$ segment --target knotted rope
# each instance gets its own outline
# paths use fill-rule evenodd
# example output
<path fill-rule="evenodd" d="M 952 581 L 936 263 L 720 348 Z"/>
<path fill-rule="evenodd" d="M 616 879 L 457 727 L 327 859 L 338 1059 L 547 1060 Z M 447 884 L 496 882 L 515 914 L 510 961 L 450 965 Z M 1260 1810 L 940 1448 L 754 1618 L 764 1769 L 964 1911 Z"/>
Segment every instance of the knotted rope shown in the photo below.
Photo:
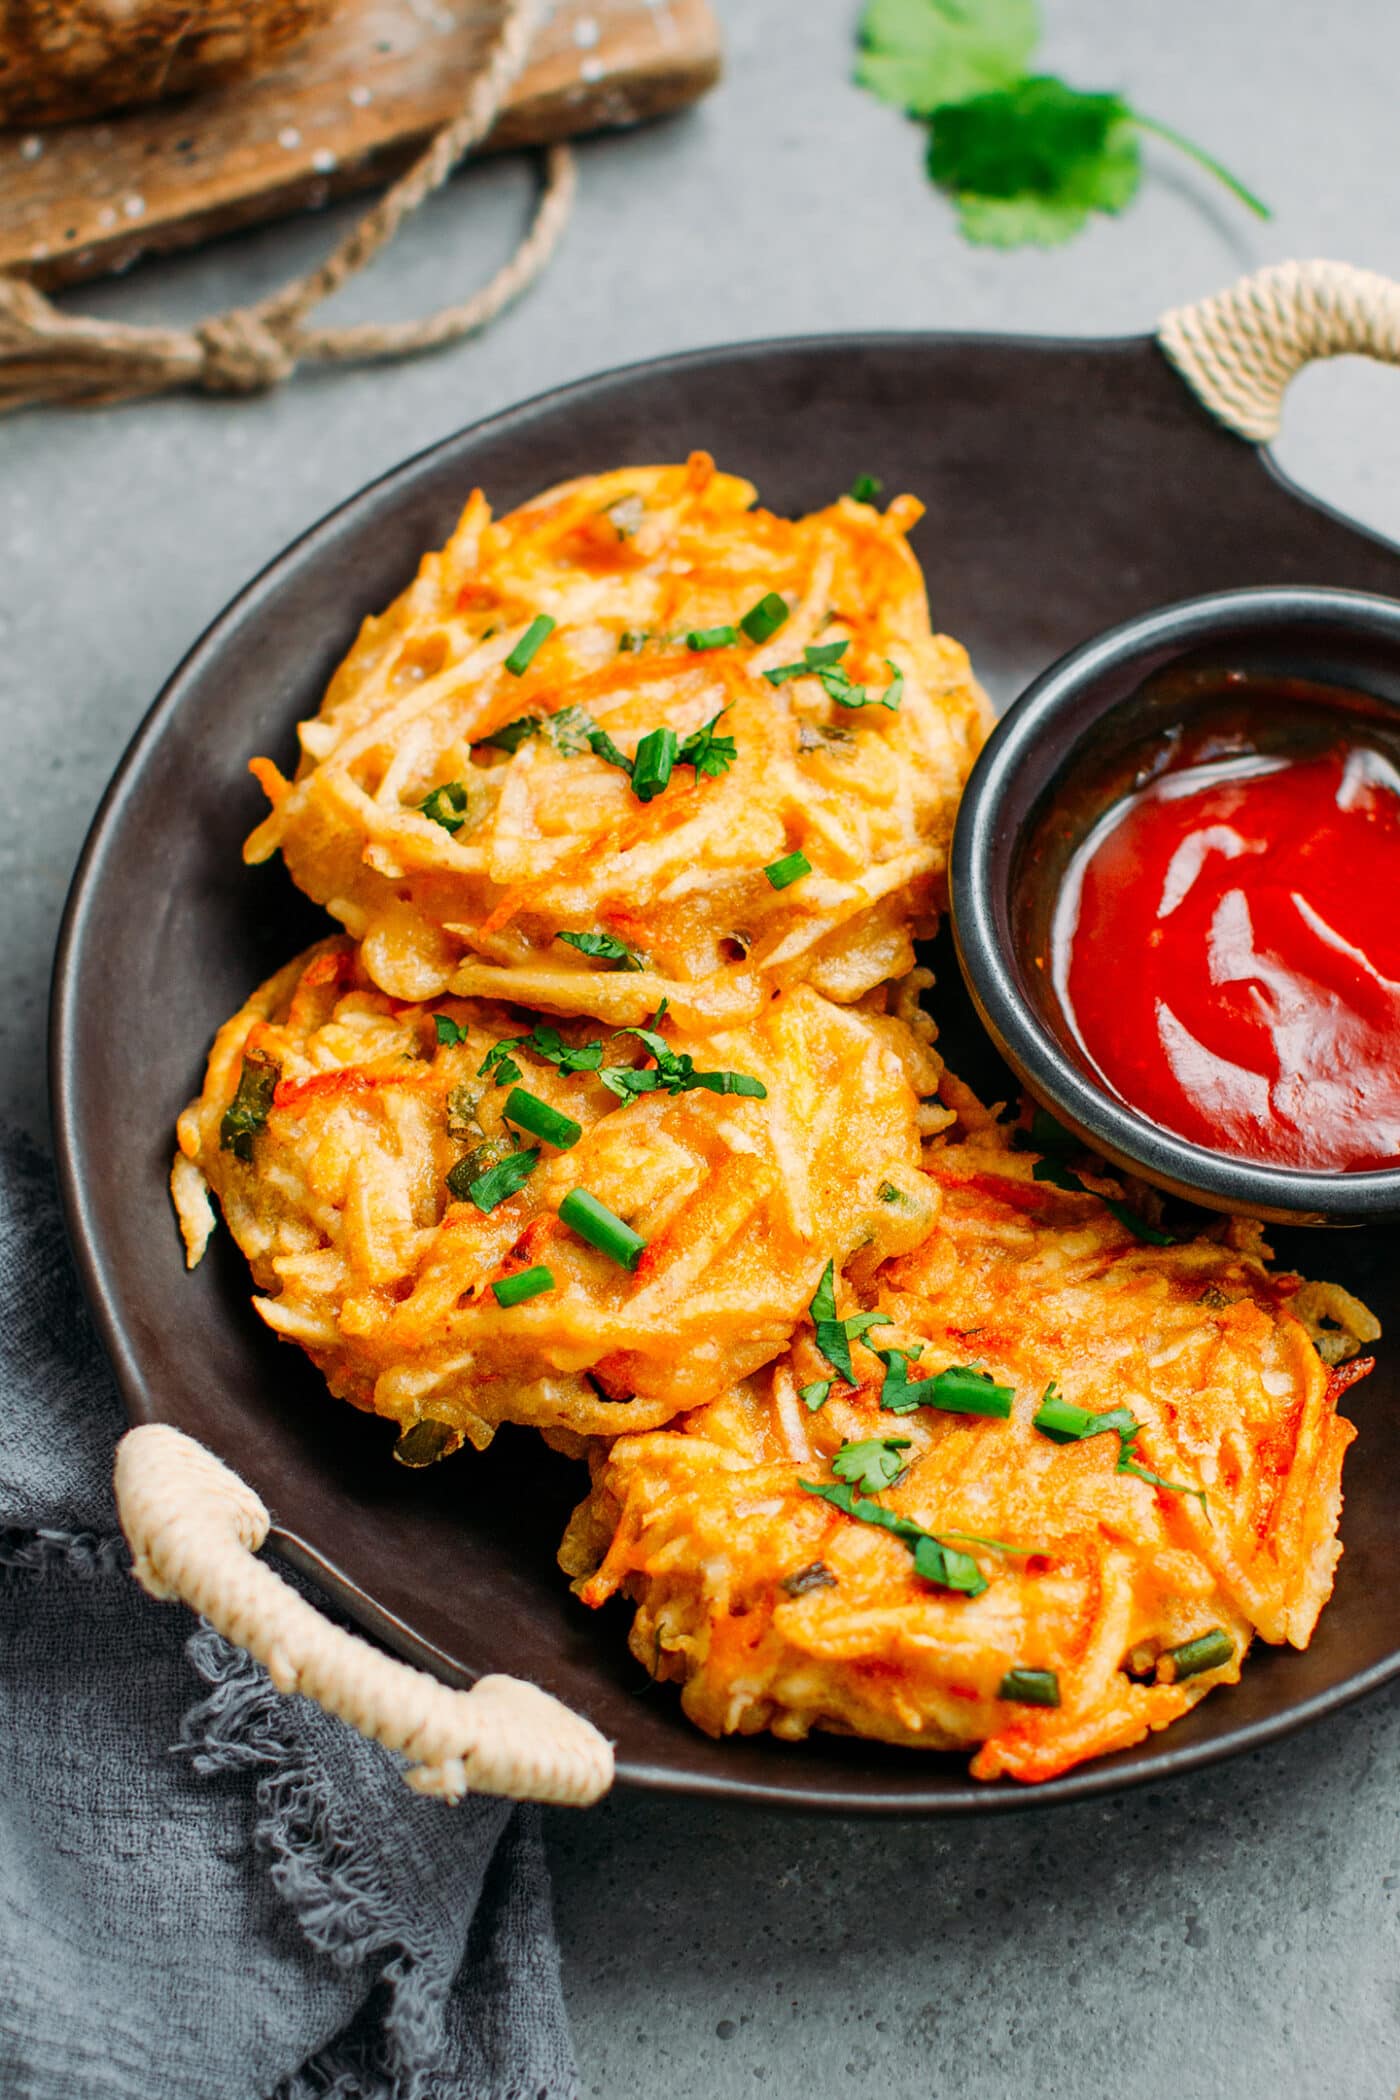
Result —
<path fill-rule="evenodd" d="M 547 262 L 567 222 L 575 191 L 574 159 L 566 146 L 554 145 L 544 155 L 544 183 L 530 228 L 506 264 L 473 296 L 418 321 L 325 328 L 307 326 L 307 314 L 368 264 L 491 128 L 506 94 L 524 66 L 537 12 L 536 0 L 507 0 L 485 66 L 474 77 L 459 115 L 437 132 L 423 153 L 320 265 L 256 304 L 217 316 L 192 329 L 137 326 L 65 314 L 31 283 L 0 274 L 0 414 L 50 401 L 102 405 L 189 387 L 220 394 L 250 394 L 280 384 L 302 361 L 341 362 L 396 357 L 434 349 L 482 329 L 529 286 Z"/>
<path fill-rule="evenodd" d="M 1262 444 L 1277 436 L 1284 393 L 1295 373 L 1314 360 L 1345 354 L 1360 354 L 1400 364 L 1400 285 L 1376 273 L 1341 263 L 1316 260 L 1282 263 L 1244 278 L 1223 293 L 1167 314 L 1157 328 L 1160 345 L 1211 413 L 1240 436 Z"/>

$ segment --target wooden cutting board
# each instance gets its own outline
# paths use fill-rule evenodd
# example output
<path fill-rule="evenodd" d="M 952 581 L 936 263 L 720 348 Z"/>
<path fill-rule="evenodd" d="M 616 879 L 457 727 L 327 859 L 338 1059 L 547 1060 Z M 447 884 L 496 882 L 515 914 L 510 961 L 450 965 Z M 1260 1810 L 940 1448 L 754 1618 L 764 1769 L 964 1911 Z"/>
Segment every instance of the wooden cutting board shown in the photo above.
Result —
<path fill-rule="evenodd" d="M 499 14 L 492 0 L 343 0 L 334 18 L 271 73 L 209 94 L 85 123 L 0 133 L 0 266 L 48 287 L 123 269 L 143 254 L 168 251 L 387 181 L 460 105 L 462 86 L 478 65 Z M 551 14 L 487 144 L 495 150 L 636 123 L 694 101 L 720 76 L 720 33 L 706 0 L 561 0 Z"/>

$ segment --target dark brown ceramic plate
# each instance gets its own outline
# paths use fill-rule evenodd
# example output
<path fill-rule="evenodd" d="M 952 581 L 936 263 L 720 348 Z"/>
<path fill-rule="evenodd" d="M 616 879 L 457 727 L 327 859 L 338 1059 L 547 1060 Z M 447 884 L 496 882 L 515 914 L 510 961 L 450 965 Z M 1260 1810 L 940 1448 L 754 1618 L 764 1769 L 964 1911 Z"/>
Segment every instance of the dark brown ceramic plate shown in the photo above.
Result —
<path fill-rule="evenodd" d="M 1091 344 L 908 335 L 834 339 L 710 351 L 599 378 L 545 397 L 438 445 L 353 499 L 286 552 L 217 621 L 170 682 L 134 740 L 100 810 L 75 880 L 56 966 L 51 1081 L 64 1197 L 81 1271 L 133 1420 L 174 1422 L 237 1468 L 275 1512 L 274 1546 L 371 1632 L 452 1682 L 500 1668 L 536 1679 L 617 1740 L 619 1778 L 637 1785 L 794 1807 L 950 1812 L 1064 1800 L 1172 1774 L 1268 1740 L 1374 1687 L 1400 1668 L 1400 1589 L 1394 1579 L 1394 1511 L 1400 1504 L 1400 1401 L 1391 1355 L 1353 1397 L 1362 1436 L 1347 1466 L 1346 1549 L 1335 1596 L 1307 1653 L 1257 1652 L 1238 1688 L 1216 1693 L 1169 1734 L 1033 1791 L 974 1785 L 960 1761 L 833 1739 L 711 1742 L 684 1721 L 674 1690 L 652 1688 L 626 1651 L 623 1609 L 590 1615 L 573 1601 L 552 1557 L 582 1472 L 521 1432 L 505 1431 L 490 1452 L 413 1474 L 389 1463 L 389 1429 L 331 1401 L 297 1351 L 277 1344 L 252 1313 L 243 1263 L 223 1233 L 195 1276 L 186 1275 L 165 1188 L 174 1116 L 197 1086 L 211 1033 L 257 981 L 323 927 L 277 867 L 245 872 L 238 848 L 261 807 L 245 761 L 261 750 L 291 761 L 293 722 L 313 710 L 363 614 L 388 602 L 447 531 L 475 481 L 503 508 L 564 477 L 706 448 L 781 511 L 819 506 L 863 471 L 921 496 L 929 513 L 915 534 L 938 624 L 968 643 L 984 679 L 1002 702 L 1069 646 L 1145 607 L 1228 586 L 1293 581 L 1400 594 L 1400 554 L 1291 489 L 1264 455 L 1209 423 L 1149 338 Z M 1395 1234 L 1279 1236 L 1282 1257 L 1343 1281 L 1398 1321 Z M 956 1001 L 949 957 L 943 990 L 951 1061 L 976 1064 L 986 1049 Z"/>

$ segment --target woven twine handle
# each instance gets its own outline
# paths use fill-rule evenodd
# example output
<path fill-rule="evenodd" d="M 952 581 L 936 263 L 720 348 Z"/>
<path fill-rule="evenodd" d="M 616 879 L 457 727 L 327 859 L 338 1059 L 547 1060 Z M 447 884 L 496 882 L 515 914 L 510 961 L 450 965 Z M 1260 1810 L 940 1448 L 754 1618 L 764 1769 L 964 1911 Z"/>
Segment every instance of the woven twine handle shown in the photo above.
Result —
<path fill-rule="evenodd" d="M 0 275 L 0 414 L 43 403 L 108 404 L 189 387 L 220 394 L 251 394 L 281 383 L 301 361 L 333 362 L 397 357 L 438 348 L 484 328 L 534 281 L 557 245 L 572 206 L 576 178 L 569 148 L 556 144 L 545 153 L 543 189 L 530 228 L 509 261 L 473 296 L 422 320 L 319 329 L 307 325 L 306 315 L 366 265 L 490 129 L 506 94 L 524 66 L 538 9 L 536 0 L 506 0 L 487 63 L 473 78 L 459 116 L 438 131 L 422 155 L 351 231 L 323 264 L 255 305 L 215 316 L 192 330 L 120 324 L 64 314 L 34 286 L 16 276 Z"/>
<path fill-rule="evenodd" d="M 606 1792 L 614 1776 L 611 1746 L 595 1728 L 548 1693 L 504 1674 L 484 1677 L 469 1691 L 454 1690 L 329 1622 L 254 1556 L 269 1528 L 269 1514 L 259 1498 L 233 1472 L 190 1437 L 166 1425 L 147 1425 L 130 1430 L 117 1449 L 115 1488 L 121 1524 L 133 1554 L 136 1580 L 155 1598 L 181 1600 L 263 1664 L 280 1692 L 302 1694 L 409 1761 L 407 1783 L 421 1792 L 456 1801 L 469 1791 L 565 1805 L 588 1805 Z"/>
<path fill-rule="evenodd" d="M 1161 347 L 1211 413 L 1239 435 L 1261 444 L 1277 436 L 1284 393 L 1295 374 L 1310 362 L 1348 353 L 1400 364 L 1400 284 L 1371 271 L 1336 262 L 1315 260 L 1280 264 L 1246 277 L 1221 294 L 1168 313 L 1157 328 Z"/>

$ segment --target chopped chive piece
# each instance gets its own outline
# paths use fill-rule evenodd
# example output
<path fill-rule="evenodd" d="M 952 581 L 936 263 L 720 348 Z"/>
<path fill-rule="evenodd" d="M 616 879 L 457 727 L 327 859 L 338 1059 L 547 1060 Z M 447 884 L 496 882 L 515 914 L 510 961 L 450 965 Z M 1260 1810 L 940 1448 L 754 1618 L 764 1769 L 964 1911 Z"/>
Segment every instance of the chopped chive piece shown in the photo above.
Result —
<path fill-rule="evenodd" d="M 831 1460 L 831 1469 L 836 1476 L 869 1493 L 878 1493 L 897 1484 L 907 1469 L 902 1454 L 910 1448 L 910 1438 L 891 1437 L 844 1442 Z"/>
<path fill-rule="evenodd" d="M 775 592 L 769 592 L 742 617 L 740 625 L 744 633 L 757 645 L 765 642 L 782 627 L 790 616 L 790 610 L 785 600 Z"/>
<path fill-rule="evenodd" d="M 507 1097 L 502 1113 L 505 1119 L 561 1150 L 571 1149 L 582 1137 L 582 1125 L 524 1089 L 514 1085 Z"/>
<path fill-rule="evenodd" d="M 555 1279 L 549 1268 L 543 1265 L 535 1265 L 492 1284 L 491 1289 L 500 1307 L 506 1309 L 549 1291 L 554 1287 Z"/>
<path fill-rule="evenodd" d="M 586 744 L 598 758 L 630 775 L 633 770 L 633 761 L 627 758 L 604 730 L 595 726 L 586 733 Z"/>
<path fill-rule="evenodd" d="M 1222 1667 L 1234 1658 L 1235 1642 L 1223 1628 L 1215 1628 L 1167 1652 L 1163 1659 L 1171 1664 L 1173 1673 L 1170 1681 L 1178 1682 L 1189 1677 Z"/>
<path fill-rule="evenodd" d="M 664 791 L 669 783 L 678 752 L 678 739 L 675 730 L 662 726 L 648 733 L 639 742 L 632 767 L 632 791 L 639 800 L 648 802 Z"/>
<path fill-rule="evenodd" d="M 619 940 L 605 933 L 560 931 L 555 937 L 586 956 L 611 962 L 628 972 L 641 972 L 645 965 L 638 955 Z"/>
<path fill-rule="evenodd" d="M 461 829 L 465 821 L 468 804 L 468 792 L 466 786 L 458 780 L 434 787 L 418 806 L 419 811 L 452 835 Z"/>
<path fill-rule="evenodd" d="M 619 653 L 641 653 L 649 637 L 646 631 L 630 631 L 623 631 L 619 638 Z"/>
<path fill-rule="evenodd" d="M 999 1699 L 1010 1702 L 1058 1709 L 1061 1703 L 1058 1675 L 1053 1671 L 1012 1667 L 1002 1678 L 997 1695 Z"/>
<path fill-rule="evenodd" d="M 1059 1395 L 1052 1381 L 1032 1419 L 1033 1426 L 1057 1443 L 1081 1441 L 1112 1430 L 1132 1442 L 1141 1426 L 1127 1408 L 1120 1408 L 1098 1413 L 1072 1405 Z"/>
<path fill-rule="evenodd" d="M 413 1424 L 402 1432 L 395 1445 L 392 1454 L 396 1462 L 412 1469 L 425 1468 L 458 1449 L 463 1441 L 462 1432 L 448 1424 L 425 1418 Z"/>
<path fill-rule="evenodd" d="M 811 872 L 811 864 L 799 849 L 779 860 L 766 866 L 763 871 L 772 888 L 776 890 L 784 889 Z"/>
<path fill-rule="evenodd" d="M 587 1242 L 629 1270 L 634 1271 L 647 1242 L 588 1191 L 577 1187 L 569 1192 L 559 1207 L 559 1218 Z"/>
<path fill-rule="evenodd" d="M 538 732 L 541 725 L 540 718 L 536 716 L 525 716 L 511 721 L 492 733 L 475 740 L 477 744 L 501 749 L 513 755 L 532 736 Z"/>
<path fill-rule="evenodd" d="M 448 1187 L 459 1200 L 470 1200 L 483 1214 L 488 1214 L 501 1203 L 519 1192 L 538 1164 L 541 1155 L 537 1146 L 521 1151 L 513 1152 L 471 1180 L 463 1191 L 456 1183 L 460 1178 L 455 1167 L 448 1177 Z"/>
<path fill-rule="evenodd" d="M 237 1159 L 249 1164 L 253 1158 L 253 1138 L 264 1130 L 273 1103 L 280 1070 L 278 1066 L 245 1053 L 234 1097 L 220 1120 L 220 1149 L 232 1152 Z"/>
<path fill-rule="evenodd" d="M 883 483 L 880 478 L 863 473 L 856 477 L 849 491 L 851 498 L 860 503 L 870 504 L 883 491 Z"/>
<path fill-rule="evenodd" d="M 549 616 L 541 614 L 534 618 L 505 660 L 505 670 L 514 676 L 521 677 L 528 668 L 543 643 L 554 630 L 557 623 Z"/>
<path fill-rule="evenodd" d="M 695 653 L 733 645 L 737 640 L 736 630 L 733 626 L 721 625 L 709 629 L 688 631 L 685 638 L 687 647 Z"/>
<path fill-rule="evenodd" d="M 437 1041 L 440 1046 L 454 1046 L 466 1043 L 469 1038 L 469 1031 L 448 1016 L 440 1013 L 435 1013 L 433 1017 Z"/>
<path fill-rule="evenodd" d="M 924 1383 L 927 1389 L 919 1395 L 922 1404 L 935 1406 L 945 1411 L 983 1416 L 1003 1420 L 1009 1419 L 1015 1395 L 1014 1387 L 1000 1385 L 987 1373 L 965 1366 L 951 1366 Z"/>
<path fill-rule="evenodd" d="M 833 1379 L 828 1378 L 815 1381 L 799 1388 L 799 1396 L 808 1410 L 815 1413 L 820 1410 L 829 1397 L 834 1383 Z"/>
<path fill-rule="evenodd" d="M 790 1596 L 797 1597 L 817 1589 L 838 1586 L 837 1579 L 822 1561 L 812 1563 L 788 1577 L 782 1579 L 779 1586 Z"/>

